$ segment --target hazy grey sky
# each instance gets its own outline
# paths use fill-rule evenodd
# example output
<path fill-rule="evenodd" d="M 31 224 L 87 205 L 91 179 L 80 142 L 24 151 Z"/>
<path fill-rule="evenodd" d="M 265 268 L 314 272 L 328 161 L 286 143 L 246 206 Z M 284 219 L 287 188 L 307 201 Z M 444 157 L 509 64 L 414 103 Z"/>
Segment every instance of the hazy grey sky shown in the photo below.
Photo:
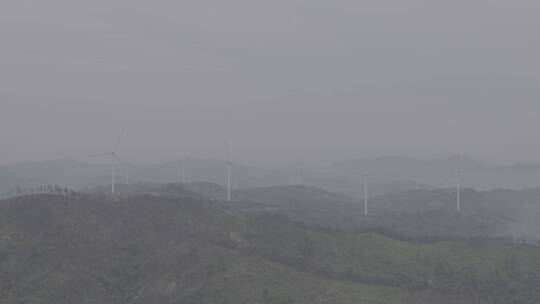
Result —
<path fill-rule="evenodd" d="M 395 0 L 228 0 L 196 0 L 190 1 L 142 0 L 1 0 L 0 6 L 0 162 L 69 157 L 85 160 L 86 155 L 109 150 L 121 128 L 127 129 L 121 152 L 129 159 L 136 161 L 162 161 L 184 154 L 218 156 L 223 154 L 223 140 L 228 137 L 235 157 L 251 162 L 291 161 L 295 159 L 317 160 L 395 154 L 433 156 L 460 153 L 497 160 L 540 161 L 540 146 L 537 136 L 540 123 L 540 34 L 540 2 L 532 0 L 461 0 L 445 1 Z"/>

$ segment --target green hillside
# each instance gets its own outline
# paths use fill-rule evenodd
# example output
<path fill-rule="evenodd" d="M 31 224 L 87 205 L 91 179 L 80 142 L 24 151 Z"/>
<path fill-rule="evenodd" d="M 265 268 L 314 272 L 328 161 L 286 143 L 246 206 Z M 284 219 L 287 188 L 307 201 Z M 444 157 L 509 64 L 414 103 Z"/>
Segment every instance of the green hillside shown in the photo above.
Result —
<path fill-rule="evenodd" d="M 406 242 L 373 233 L 345 233 L 312 229 L 271 214 L 237 216 L 227 213 L 225 203 L 191 197 L 177 198 L 142 195 L 115 202 L 103 197 L 77 194 L 69 197 L 48 195 L 32 196 L 0 202 L 0 303 L 17 303 L 320 303 L 538 303 L 540 295 L 537 287 L 540 283 L 540 248 L 529 245 L 508 243 L 501 240 L 477 238 L 468 241 Z"/>

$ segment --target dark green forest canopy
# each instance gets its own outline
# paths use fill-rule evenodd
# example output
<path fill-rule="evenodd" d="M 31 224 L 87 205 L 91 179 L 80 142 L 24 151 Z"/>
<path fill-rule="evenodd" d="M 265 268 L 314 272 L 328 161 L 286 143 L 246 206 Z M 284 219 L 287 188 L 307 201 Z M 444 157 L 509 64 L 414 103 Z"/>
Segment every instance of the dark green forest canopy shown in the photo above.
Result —
<path fill-rule="evenodd" d="M 540 283 L 540 249 L 532 245 L 518 244 L 501 239 L 479 238 L 468 240 L 443 240 L 426 243 L 410 242 L 371 232 L 348 233 L 310 228 L 275 215 L 265 213 L 248 216 L 230 215 L 222 202 L 193 197 L 177 198 L 142 195 L 114 202 L 103 197 L 87 195 L 38 195 L 3 201 L 0 205 L 0 286 L 2 303 L 285 303 L 434 303 L 535 303 L 540 297 L 537 287 Z"/>

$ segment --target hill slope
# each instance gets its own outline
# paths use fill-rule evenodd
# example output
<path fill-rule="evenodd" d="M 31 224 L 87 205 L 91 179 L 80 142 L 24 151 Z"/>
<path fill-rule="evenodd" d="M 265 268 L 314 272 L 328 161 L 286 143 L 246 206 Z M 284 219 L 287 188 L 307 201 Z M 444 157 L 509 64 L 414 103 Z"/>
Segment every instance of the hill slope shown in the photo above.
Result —
<path fill-rule="evenodd" d="M 449 241 L 425 244 L 404 242 L 371 233 L 349 234 L 312 230 L 272 215 L 260 215 L 253 217 L 240 217 L 226 214 L 223 204 L 194 198 L 176 199 L 161 197 L 139 196 L 115 203 L 96 196 L 78 196 L 69 197 L 41 195 L 0 202 L 0 298 L 2 303 L 279 303 L 432 303 L 471 303 L 471 296 L 478 300 L 499 298 L 523 303 L 540 299 L 536 288 L 540 281 L 540 250 L 532 246 L 508 244 L 497 240 L 479 239 L 472 242 Z"/>

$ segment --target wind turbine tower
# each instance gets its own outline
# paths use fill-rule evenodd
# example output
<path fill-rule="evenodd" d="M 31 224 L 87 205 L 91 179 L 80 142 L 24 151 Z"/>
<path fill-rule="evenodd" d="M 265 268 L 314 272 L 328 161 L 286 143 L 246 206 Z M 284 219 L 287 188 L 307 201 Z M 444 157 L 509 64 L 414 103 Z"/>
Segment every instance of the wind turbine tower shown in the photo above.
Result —
<path fill-rule="evenodd" d="M 226 159 L 227 178 L 227 201 L 231 201 L 231 186 L 232 168 L 232 164 L 230 156 L 229 146 L 227 142 L 226 143 L 226 153 L 227 161 Z"/>
<path fill-rule="evenodd" d="M 185 173 L 186 167 L 185 169 L 186 165 L 186 161 L 185 158 L 182 158 L 181 163 L 181 178 L 182 184 L 185 184 L 186 182 L 186 171 Z"/>
<path fill-rule="evenodd" d="M 109 153 L 108 154 L 112 156 L 111 167 L 112 165 L 111 182 L 111 192 L 113 196 L 115 193 L 115 173 L 116 163 L 121 161 L 117 154 L 117 151 L 119 147 L 120 141 L 122 137 L 124 132 L 122 131 L 117 140 L 113 151 Z"/>
<path fill-rule="evenodd" d="M 178 180 L 180 184 L 186 184 L 186 159 L 187 158 L 183 157 L 179 160 L 180 164 Z"/>
<path fill-rule="evenodd" d="M 364 215 L 367 216 L 368 216 L 368 175 L 366 172 L 364 175 Z"/>
<path fill-rule="evenodd" d="M 456 171 L 455 175 L 456 187 L 456 205 L 457 213 L 460 213 L 461 211 L 461 183 L 460 179 L 462 175 L 460 174 Z"/>
<path fill-rule="evenodd" d="M 111 193 L 114 197 L 115 193 L 115 172 L 117 162 L 121 161 L 117 154 L 118 146 L 119 148 L 120 141 L 124 133 L 124 131 L 122 131 L 117 140 L 113 150 L 110 152 L 99 154 L 93 156 L 110 156 L 111 158 Z"/>

